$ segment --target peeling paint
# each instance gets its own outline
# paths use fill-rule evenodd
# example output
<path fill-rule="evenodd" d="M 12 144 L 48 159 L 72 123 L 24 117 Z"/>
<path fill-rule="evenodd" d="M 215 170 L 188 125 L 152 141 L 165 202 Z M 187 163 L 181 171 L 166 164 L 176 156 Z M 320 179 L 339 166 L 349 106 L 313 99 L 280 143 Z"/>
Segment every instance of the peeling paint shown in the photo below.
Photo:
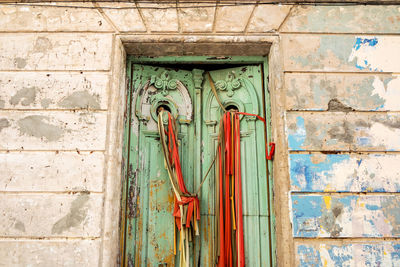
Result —
<path fill-rule="evenodd" d="M 333 98 L 328 103 L 328 107 L 327 111 L 339 111 L 346 112 L 353 111 L 354 109 L 345 105 L 338 100 L 339 99 Z"/>
<path fill-rule="evenodd" d="M 358 243 L 345 243 L 340 245 L 334 244 L 319 243 L 315 244 L 296 244 L 296 252 L 297 266 L 341 266 L 400 266 L 400 260 L 399 254 L 400 250 L 400 244 L 397 242 L 390 242 L 386 241 L 382 242 L 372 242 L 370 241 L 362 244 Z"/>
<path fill-rule="evenodd" d="M 9 127 L 11 125 L 8 119 L 4 118 L 0 119 L 0 132 L 5 128 Z"/>
<path fill-rule="evenodd" d="M 284 36 L 282 40 L 285 52 L 284 63 L 286 71 L 310 70 L 331 71 L 339 72 L 350 71 L 361 71 L 366 72 L 370 71 L 379 72 L 399 72 L 400 53 L 388 52 L 391 51 L 397 51 L 400 44 L 400 38 L 397 36 L 386 36 L 382 37 L 368 36 L 358 36 L 354 37 L 349 35 L 344 36 L 338 35 L 327 35 L 315 36 L 296 35 L 292 36 Z"/>
<path fill-rule="evenodd" d="M 297 194 L 292 196 L 293 224 L 293 233 L 294 237 L 400 237 L 400 214 L 400 197 L 393 195 L 371 195 L 361 196 L 357 195 L 331 196 Z M 326 199 L 327 197 L 331 198 L 331 204 L 327 206 Z"/>
<path fill-rule="evenodd" d="M 25 232 L 25 227 L 24 223 L 18 220 L 17 219 L 14 225 L 14 228 L 20 231 Z"/>
<path fill-rule="evenodd" d="M 351 54 L 349 56 L 348 61 L 351 62 L 355 61 L 355 67 L 360 70 L 367 70 L 380 72 L 384 71 L 388 72 L 398 70 L 398 63 L 400 59 L 400 53 L 390 53 L 387 51 L 397 51 L 400 44 L 400 40 L 398 39 L 391 40 L 390 38 L 380 37 L 356 37 Z"/>
<path fill-rule="evenodd" d="M 288 87 L 287 109 L 292 110 L 326 110 L 331 100 L 335 99 L 345 106 L 350 107 L 354 110 L 367 111 L 382 111 L 386 110 L 395 111 L 400 110 L 400 102 L 395 100 L 400 99 L 400 76 L 390 74 L 368 75 L 348 74 L 344 75 L 328 74 L 291 74 L 285 74 Z"/>
<path fill-rule="evenodd" d="M 60 127 L 47 123 L 50 119 L 49 117 L 38 115 L 31 115 L 20 119 L 17 123 L 19 127 L 20 132 L 27 135 L 36 137 L 41 138 L 45 138 L 49 141 L 55 141 L 59 140 L 62 136 L 64 132 Z"/>
<path fill-rule="evenodd" d="M 399 123 L 400 119 L 397 113 L 389 114 L 370 113 L 365 114 L 359 113 L 332 113 L 313 113 L 289 114 L 286 118 L 289 147 L 290 150 L 333 150 L 356 151 L 367 149 L 371 151 L 394 150 L 400 149 L 400 140 L 398 137 L 400 133 Z"/>
<path fill-rule="evenodd" d="M 345 154 L 331 154 L 327 155 L 321 154 L 293 154 L 289 156 L 291 188 L 292 191 L 313 192 L 400 192 L 400 182 L 398 178 L 400 175 L 400 170 L 392 167 L 397 165 L 400 159 L 399 155 L 391 155 L 371 154 L 367 155 Z"/>
<path fill-rule="evenodd" d="M 16 94 L 10 98 L 10 104 L 15 106 L 21 102 L 21 105 L 26 106 L 28 106 L 34 102 L 36 97 L 36 92 L 38 88 L 36 87 L 26 87 L 19 90 L 18 90 Z"/>
<path fill-rule="evenodd" d="M 71 204 L 71 205 L 69 213 L 60 219 L 53 225 L 52 230 L 52 234 L 60 234 L 70 229 L 71 228 L 79 226 L 86 218 L 88 209 L 87 203 L 89 200 L 89 193 L 81 193 Z"/>
<path fill-rule="evenodd" d="M 15 66 L 19 69 L 23 69 L 27 64 L 27 63 L 26 59 L 20 57 L 16 57 L 14 60 L 14 62 Z"/>
<path fill-rule="evenodd" d="M 313 69 L 325 69 L 340 68 L 343 64 L 347 64 L 347 61 L 351 53 L 352 49 L 353 38 L 346 36 L 322 36 L 314 45 L 314 51 L 305 55 L 290 56 L 290 59 L 298 64 L 303 67 L 309 66 Z"/>
<path fill-rule="evenodd" d="M 45 98 L 40 101 L 41 105 L 44 109 L 48 108 L 49 106 L 52 102 L 52 100 L 48 98 Z"/>
<path fill-rule="evenodd" d="M 49 50 L 53 48 L 53 46 L 51 42 L 48 38 L 44 37 L 38 37 L 35 42 L 33 49 L 33 52 L 42 53 L 47 53 L 48 51 Z"/>
<path fill-rule="evenodd" d="M 356 32 L 371 33 L 398 33 L 400 30 L 400 26 L 398 22 L 400 19 L 400 10 L 394 6 L 386 6 L 358 5 L 350 6 L 343 5 L 339 6 L 300 6 L 296 7 L 292 10 L 291 14 L 282 29 L 283 32 L 305 32 L 338 33 L 352 33 Z"/>
<path fill-rule="evenodd" d="M 80 91 L 74 93 L 67 97 L 61 100 L 58 104 L 60 106 L 66 108 L 70 108 L 89 109 L 87 108 L 94 109 L 100 109 L 99 97 L 95 95 L 89 94 L 89 92 L 87 91 Z"/>
<path fill-rule="evenodd" d="M 326 208 L 322 214 L 321 219 L 320 217 L 319 222 L 321 226 L 325 231 L 329 232 L 331 237 L 338 237 L 343 229 L 340 225 L 336 223 L 336 219 L 340 216 L 343 211 L 343 204 L 336 202 L 335 201 L 332 205 L 332 209 L 330 204 L 325 206 L 327 207 Z M 331 198 L 328 196 L 324 198 Z"/>

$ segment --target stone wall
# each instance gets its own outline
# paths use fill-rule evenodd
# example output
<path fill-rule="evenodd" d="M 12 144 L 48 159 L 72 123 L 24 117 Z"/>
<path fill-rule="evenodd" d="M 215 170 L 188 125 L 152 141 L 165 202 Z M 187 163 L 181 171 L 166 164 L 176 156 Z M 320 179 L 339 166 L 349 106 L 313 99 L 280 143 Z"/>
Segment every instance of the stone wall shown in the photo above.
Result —
<path fill-rule="evenodd" d="M 118 223 L 121 186 L 121 158 L 125 88 L 125 54 L 137 43 L 150 42 L 195 44 L 199 42 L 262 43 L 270 46 L 270 84 L 273 118 L 273 137 L 278 146 L 274 166 L 274 196 L 277 226 L 277 258 L 280 266 L 318 265 L 322 266 L 400 265 L 400 202 L 397 164 L 400 147 L 400 52 L 400 6 L 315 6 L 277 5 L 215 6 L 187 8 L 186 4 L 170 5 L 166 4 L 80 3 L 57 3 L 60 7 L 45 5 L 0 5 L 0 141 L 0 209 L 2 216 L 0 224 L 0 265 L 67 266 L 115 266 L 118 258 L 119 234 Z"/>

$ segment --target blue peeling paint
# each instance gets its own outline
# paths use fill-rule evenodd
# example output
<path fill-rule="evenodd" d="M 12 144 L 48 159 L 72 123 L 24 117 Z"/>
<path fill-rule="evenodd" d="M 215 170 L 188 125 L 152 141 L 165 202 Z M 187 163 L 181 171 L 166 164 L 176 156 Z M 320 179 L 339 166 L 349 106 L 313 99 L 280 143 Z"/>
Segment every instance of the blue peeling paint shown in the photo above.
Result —
<path fill-rule="evenodd" d="M 358 137 L 357 140 L 357 144 L 361 146 L 367 146 L 371 144 L 371 141 L 369 137 Z"/>
<path fill-rule="evenodd" d="M 331 260 L 335 263 L 334 266 L 351 266 L 351 262 L 353 258 L 353 256 L 351 252 L 352 250 L 352 245 L 345 245 L 343 246 L 331 246 L 331 248 L 328 248 L 328 252 Z"/>
<path fill-rule="evenodd" d="M 321 223 L 320 221 L 323 215 L 332 211 L 327 211 L 325 202 L 323 196 L 303 195 L 292 195 L 293 229 L 293 233 L 295 237 L 317 237 L 320 235 Z M 351 214 L 353 212 L 353 208 L 354 204 L 357 200 L 358 196 L 347 196 L 343 197 L 331 197 L 331 203 L 341 203 L 346 211 Z"/>
<path fill-rule="evenodd" d="M 353 47 L 356 52 L 358 50 L 362 47 L 360 46 L 365 46 L 374 47 L 378 44 L 378 40 L 376 37 L 372 38 L 363 38 L 359 37 L 355 39 L 357 40 L 356 41 Z M 368 68 L 369 65 L 368 61 L 366 60 L 364 60 L 364 65 L 360 65 L 356 63 L 356 67 L 361 70 Z M 369 68 L 371 70 L 375 71 L 379 71 L 378 69 L 372 70 L 374 69 Z"/>
<path fill-rule="evenodd" d="M 294 236 L 301 237 L 314 237 L 318 235 L 320 225 L 319 227 L 318 218 L 322 217 L 321 202 L 321 196 L 292 196 L 293 218 L 293 232 Z"/>
<path fill-rule="evenodd" d="M 378 210 L 382 208 L 376 205 L 366 204 L 366 209 L 371 210 Z"/>
<path fill-rule="evenodd" d="M 365 252 L 364 256 L 365 262 L 364 261 L 365 266 L 380 266 L 383 262 L 382 255 L 383 257 L 383 246 L 379 245 L 375 245 L 365 244 L 363 246 L 363 251 Z"/>
<path fill-rule="evenodd" d="M 391 252 L 391 256 L 392 260 L 396 260 L 400 261 L 400 244 L 395 244 L 393 247 L 395 251 Z"/>
<path fill-rule="evenodd" d="M 290 177 L 292 186 L 297 188 L 298 191 L 309 192 L 313 192 L 322 191 L 328 184 L 321 184 L 325 181 L 330 179 L 325 178 L 333 178 L 331 179 L 333 182 L 334 178 L 330 172 L 333 170 L 335 164 L 339 164 L 344 162 L 350 159 L 350 155 L 346 154 L 331 155 L 327 155 L 325 161 L 316 164 L 312 162 L 313 155 L 301 154 L 291 154 L 290 157 Z"/>
<path fill-rule="evenodd" d="M 299 116 L 296 119 L 296 132 L 292 133 L 290 129 L 288 137 L 289 148 L 293 150 L 301 150 L 306 138 L 306 134 L 305 123 L 304 118 L 303 118 Z"/>
<path fill-rule="evenodd" d="M 365 46 L 365 45 L 372 46 L 372 47 L 377 45 L 378 43 L 378 39 L 376 37 L 371 39 L 367 38 L 362 38 L 358 37 L 357 39 L 356 37 L 356 42 L 353 47 L 356 51 L 359 50 L 362 45 Z"/>
<path fill-rule="evenodd" d="M 323 266 L 321 261 L 320 252 L 313 247 L 305 245 L 299 245 L 297 248 L 297 252 L 299 256 L 300 262 L 300 266 L 314 266 L 316 267 Z"/>

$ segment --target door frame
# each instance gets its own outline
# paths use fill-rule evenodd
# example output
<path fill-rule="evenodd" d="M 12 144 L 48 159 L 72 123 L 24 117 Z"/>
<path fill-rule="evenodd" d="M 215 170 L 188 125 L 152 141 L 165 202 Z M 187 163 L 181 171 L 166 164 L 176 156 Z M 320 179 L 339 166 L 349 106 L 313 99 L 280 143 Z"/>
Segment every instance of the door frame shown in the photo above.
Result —
<path fill-rule="evenodd" d="M 263 116 L 266 120 L 266 140 L 267 144 L 272 142 L 271 105 L 271 98 L 268 86 L 269 73 L 268 56 L 165 56 L 155 57 L 127 55 L 126 64 L 127 89 L 124 122 L 122 170 L 122 185 L 120 223 L 120 254 L 119 258 L 121 266 L 130 266 L 134 263 L 132 257 L 126 254 L 126 235 L 131 235 L 134 229 L 127 229 L 127 208 L 135 206 L 136 196 L 131 185 L 129 188 L 129 180 L 136 177 L 137 173 L 134 164 L 137 160 L 131 157 L 131 151 L 131 142 L 133 138 L 131 129 L 132 129 L 131 119 L 134 114 L 132 114 L 132 84 L 131 79 L 132 75 L 132 64 L 184 64 L 196 66 L 206 65 L 221 65 L 256 64 L 262 65 L 263 89 Z M 270 256 L 270 266 L 276 266 L 276 241 L 275 214 L 273 202 L 273 162 L 268 159 L 267 195 L 270 220 L 268 232 L 270 236 L 269 241 L 270 252 L 268 252 Z M 199 112 L 195 109 L 194 112 Z"/>

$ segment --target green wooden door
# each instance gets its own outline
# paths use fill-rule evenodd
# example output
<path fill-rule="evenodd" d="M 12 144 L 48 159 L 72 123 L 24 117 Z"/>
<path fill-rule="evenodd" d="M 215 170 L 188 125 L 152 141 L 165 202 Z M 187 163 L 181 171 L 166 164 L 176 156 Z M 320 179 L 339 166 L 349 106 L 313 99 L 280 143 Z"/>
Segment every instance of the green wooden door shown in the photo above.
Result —
<path fill-rule="evenodd" d="M 213 159 L 216 147 L 219 122 L 222 112 L 213 94 L 205 71 L 199 69 L 185 70 L 173 69 L 162 67 L 133 64 L 131 68 L 131 113 L 132 111 L 129 144 L 129 165 L 131 169 L 127 188 L 127 197 L 125 236 L 125 256 L 124 265 L 129 266 L 175 266 L 174 246 L 173 207 L 173 194 L 164 165 L 164 161 L 156 126 L 157 108 L 162 105 L 177 118 L 183 174 L 188 190 L 192 192 L 196 190 Z M 265 125 L 251 116 L 246 116 L 241 119 L 242 176 L 245 252 L 247 266 L 270 266 L 268 203 L 265 151 Z M 263 105 L 263 79 L 260 65 L 251 65 L 210 71 L 220 97 L 225 107 L 234 107 L 244 112 L 262 115 Z M 214 211 L 215 207 L 215 174 L 213 169 L 202 188 L 199 196 L 201 209 L 200 237 L 193 238 L 191 266 L 214 266 L 217 260 L 215 238 L 216 234 Z"/>

